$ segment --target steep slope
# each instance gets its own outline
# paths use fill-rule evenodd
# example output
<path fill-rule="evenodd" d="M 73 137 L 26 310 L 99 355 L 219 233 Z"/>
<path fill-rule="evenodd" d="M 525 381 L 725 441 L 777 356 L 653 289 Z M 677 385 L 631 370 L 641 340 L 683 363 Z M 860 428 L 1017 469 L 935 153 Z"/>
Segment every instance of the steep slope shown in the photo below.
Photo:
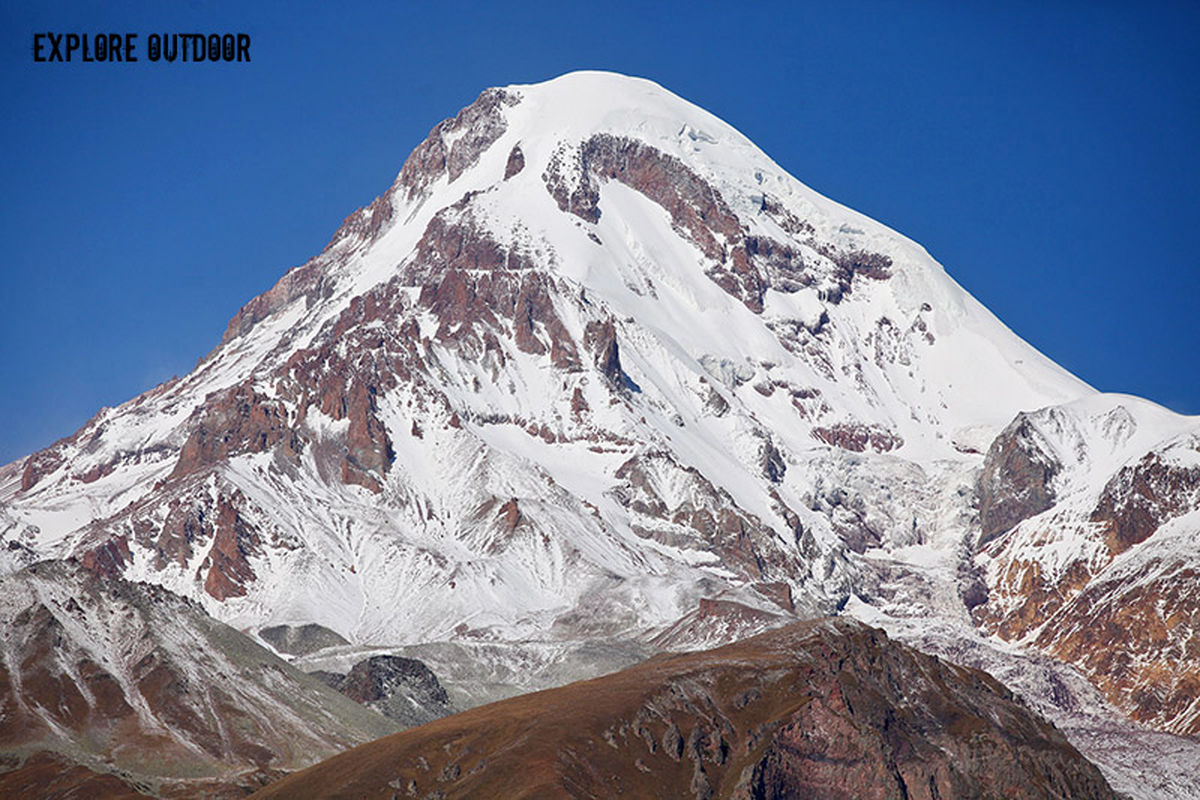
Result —
<path fill-rule="evenodd" d="M 265 788 L 254 797 L 608 797 L 627 792 L 634 796 L 724 798 L 820 796 L 829 798 L 952 797 L 1065 798 L 1114 797 L 1097 769 L 1082 758 L 1053 727 L 1033 715 L 987 674 L 950 665 L 892 642 L 879 632 L 848 620 L 796 624 L 712 651 L 660 657 L 619 673 L 486 706 L 361 746 Z"/>
<path fill-rule="evenodd" d="M 189 374 L 95 417 L 75 434 L 0 471 L 0 569 L 71 554 L 96 569 L 165 586 L 239 629 L 318 625 L 350 643 L 344 661 L 414 646 L 444 653 L 486 653 L 491 661 L 447 688 L 457 701 L 473 695 L 465 686 L 501 674 L 514 692 L 537 678 L 523 666 L 551 653 L 566 660 L 604 641 L 618 667 L 649 648 L 711 645 L 809 615 L 845 611 L 904 632 L 910 619 L 938 620 L 946 650 L 977 641 L 975 626 L 1076 663 L 1119 707 L 1159 727 L 1195 732 L 1194 595 L 1196 480 L 1189 449 L 1200 423 L 1135 399 L 1098 394 L 1022 342 L 970 296 L 917 244 L 801 185 L 730 126 L 650 82 L 602 73 L 574 73 L 543 84 L 489 89 L 415 148 L 387 193 L 345 220 L 325 250 L 240 309 L 217 347 Z M 1114 656 L 1113 641 L 1128 643 L 1130 658 Z"/>
<path fill-rule="evenodd" d="M 9 753 L 59 751 L 68 759 L 109 772 L 114 771 L 165 793 L 194 794 L 201 785 L 207 793 L 226 787 L 261 785 L 265 780 L 397 729 L 389 721 L 341 696 L 272 655 L 246 637 L 211 618 L 194 604 L 155 586 L 102 577 L 69 562 L 43 562 L 0 579 L 0 614 L 6 623 L 0 658 L 0 748 Z M 121 782 L 81 769 L 71 784 L 117 785 Z M 32 774 L 47 759 L 40 756 L 5 781 Z"/>

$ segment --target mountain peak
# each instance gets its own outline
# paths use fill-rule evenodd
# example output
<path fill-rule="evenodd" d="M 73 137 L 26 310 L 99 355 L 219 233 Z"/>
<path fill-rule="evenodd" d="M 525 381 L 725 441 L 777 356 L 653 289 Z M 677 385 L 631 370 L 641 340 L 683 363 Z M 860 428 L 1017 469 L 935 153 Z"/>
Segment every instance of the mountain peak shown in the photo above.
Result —
<path fill-rule="evenodd" d="M 74 556 L 105 571 L 167 586 L 240 629 L 317 624 L 357 647 L 495 647 L 505 663 L 569 662 L 601 641 L 614 643 L 613 668 L 660 643 L 720 642 L 798 617 L 851 610 L 892 621 L 937 618 L 972 642 L 975 620 L 1004 635 L 1027 635 L 1045 596 L 1022 593 L 1049 574 L 1101 575 L 1114 555 L 1131 564 L 1160 526 L 1184 535 L 1196 477 L 1182 438 L 1158 459 L 1156 431 L 1186 432 L 1191 423 L 1095 392 L 1021 340 L 952 280 L 921 246 L 803 186 L 729 125 L 647 80 L 584 71 L 534 85 L 491 89 L 428 133 L 381 197 L 348 217 L 325 250 L 241 309 L 218 346 L 192 373 L 98 416 L 74 435 L 0 472 L 0 521 L 10 544 L 0 554 L 13 569 L 38 558 Z M 1110 693 L 1152 698 L 1162 675 L 1130 668 Z"/>
<path fill-rule="evenodd" d="M 514 84 L 501 89 L 521 99 L 524 109 L 513 114 L 514 127 L 528 128 L 531 134 L 558 137 L 573 134 L 643 132 L 647 138 L 655 138 L 659 133 L 674 137 L 679 134 L 682 126 L 690 123 L 714 129 L 709 136 L 737 134 L 731 127 L 706 111 L 669 91 L 651 80 L 602 71 L 577 71 L 535 84 Z M 749 142 L 738 135 L 744 144 Z"/>

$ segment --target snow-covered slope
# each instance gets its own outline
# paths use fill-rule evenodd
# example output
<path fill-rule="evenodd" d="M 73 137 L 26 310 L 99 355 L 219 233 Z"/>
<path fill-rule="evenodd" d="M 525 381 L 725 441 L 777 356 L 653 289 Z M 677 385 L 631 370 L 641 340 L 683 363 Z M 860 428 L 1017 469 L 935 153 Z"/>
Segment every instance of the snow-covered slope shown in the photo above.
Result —
<path fill-rule="evenodd" d="M 791 617 L 858 609 L 865 616 L 926 616 L 974 638 L 974 623 L 1085 665 L 1089 654 L 1059 647 L 1071 625 L 1032 632 L 1006 622 L 1032 595 L 1007 565 L 1019 561 L 1047 576 L 1081 558 L 1096 579 L 1102 556 L 1094 508 L 1122 509 L 1117 485 L 1141 486 L 1132 470 L 1154 452 L 1175 465 L 1200 423 L 1132 398 L 1100 395 L 1024 343 L 957 285 L 919 245 L 798 183 L 731 126 L 648 81 L 587 71 L 536 85 L 491 89 L 417 146 L 388 192 L 346 219 L 325 251 L 245 306 L 197 369 L 115 409 L 105 409 L 73 436 L 0 471 L 0 528 L 8 570 L 38 558 L 74 554 L 87 564 L 169 587 L 239 628 L 317 622 L 362 648 L 484 641 L 524 648 L 612 640 L 685 646 L 753 632 Z M 1195 473 L 1166 486 L 1173 512 L 1149 527 L 1135 514 L 1140 540 L 1110 565 L 1145 571 L 1160 537 L 1184 542 L 1195 527 Z M 1072 528 L 1054 527 L 1055 544 L 1018 544 L 1046 514 L 1070 516 Z M 908 597 L 898 576 L 936 575 L 951 591 Z M 1191 615 L 1196 601 L 1170 592 L 1179 572 L 1167 570 L 1157 591 Z M 1178 546 L 1182 565 L 1195 565 L 1194 547 Z M 1170 628 L 1164 642 L 1188 641 L 1183 628 Z M 1102 665 L 1084 670 L 1104 689 Z M 1182 673 L 1195 677 L 1198 662 L 1189 655 Z"/>

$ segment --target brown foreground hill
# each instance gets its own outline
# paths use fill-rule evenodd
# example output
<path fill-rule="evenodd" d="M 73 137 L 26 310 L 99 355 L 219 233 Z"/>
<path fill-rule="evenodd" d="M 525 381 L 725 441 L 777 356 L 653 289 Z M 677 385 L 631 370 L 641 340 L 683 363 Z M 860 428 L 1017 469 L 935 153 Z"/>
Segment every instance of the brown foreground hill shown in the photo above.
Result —
<path fill-rule="evenodd" d="M 547 797 L 826 798 L 1105 798 L 1114 796 L 1098 769 L 1080 755 L 1053 726 L 1038 717 L 988 674 L 950 664 L 892 641 L 880 631 L 841 618 L 799 623 L 711 651 L 663 655 L 621 672 L 480 707 L 353 748 L 260 790 L 254 798 L 543 798 Z"/>
<path fill-rule="evenodd" d="M 42 751 L 34 753 L 22 760 L 7 755 L 0 762 L 0 798 L 49 800 L 138 800 L 155 796 L 112 773 L 97 772 L 55 753 Z"/>

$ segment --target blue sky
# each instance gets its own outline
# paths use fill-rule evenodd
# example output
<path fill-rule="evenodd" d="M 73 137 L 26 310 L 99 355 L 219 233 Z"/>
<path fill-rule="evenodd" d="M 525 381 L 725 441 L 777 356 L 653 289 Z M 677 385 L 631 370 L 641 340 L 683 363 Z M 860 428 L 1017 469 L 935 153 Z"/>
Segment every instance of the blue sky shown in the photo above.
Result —
<path fill-rule="evenodd" d="M 236 308 L 321 249 L 344 216 L 385 190 L 409 152 L 433 126 L 492 85 L 538 81 L 575 69 L 606 69 L 648 77 L 732 123 L 800 180 L 923 243 L 951 274 L 1022 337 L 1099 389 L 1140 394 L 1184 413 L 1200 413 L 1198 274 L 1200 243 L 1200 17 L 1194 4 L 873 2 L 720 4 L 643 2 L 597 3 L 249 3 L 8 3 L 0 10 L 3 180 L 3 312 L 0 316 L 0 464 L 70 434 L 102 405 L 115 405 L 190 367 L 214 346 Z M 193 31 L 248 32 L 253 40 L 251 64 L 34 64 L 31 35 L 42 30 L 140 32 Z"/>

